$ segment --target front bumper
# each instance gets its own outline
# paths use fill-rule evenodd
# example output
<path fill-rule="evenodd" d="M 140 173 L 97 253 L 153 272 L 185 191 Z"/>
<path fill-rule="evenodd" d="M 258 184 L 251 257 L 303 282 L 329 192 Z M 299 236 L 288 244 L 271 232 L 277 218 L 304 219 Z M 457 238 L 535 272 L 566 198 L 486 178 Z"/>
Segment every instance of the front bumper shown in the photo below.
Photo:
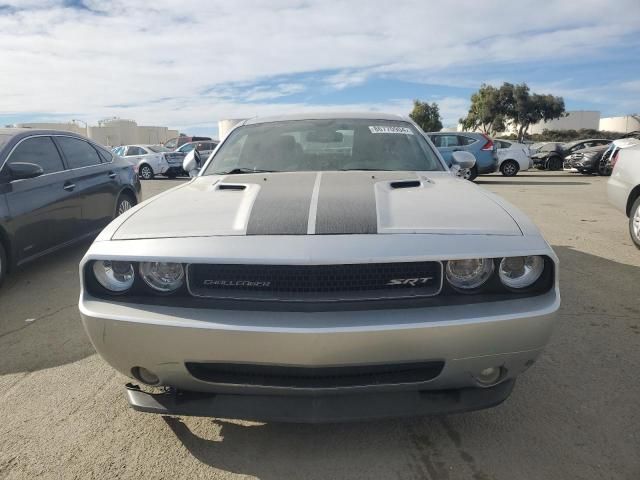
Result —
<path fill-rule="evenodd" d="M 117 370 L 131 378 L 133 367 L 144 367 L 159 377 L 160 383 L 186 392 L 205 392 L 210 395 L 189 397 L 186 403 L 168 403 L 135 391 L 128 392 L 132 407 L 146 411 L 201 415 L 238 416 L 242 418 L 282 419 L 291 415 L 300 421 L 326 419 L 351 419 L 375 416 L 396 416 L 397 410 L 388 406 L 398 401 L 400 411 L 410 414 L 435 413 L 483 408 L 501 402 L 510 392 L 512 386 L 495 389 L 495 396 L 480 389 L 475 374 L 489 367 L 500 367 L 505 374 L 500 378 L 506 385 L 533 364 L 548 341 L 560 299 L 555 289 L 539 296 L 507 301 L 436 307 L 322 312 L 242 311 L 126 304 L 99 300 L 81 292 L 80 307 L 84 326 L 98 353 Z M 390 365 L 426 361 L 444 361 L 443 369 L 435 378 L 417 382 L 388 382 L 325 388 L 224 383 L 203 380 L 192 375 L 186 364 L 192 362 L 271 366 L 291 366 L 315 368 Z M 342 401 L 345 411 L 335 417 L 328 414 Z M 252 405 L 266 405 L 282 404 L 267 413 Z M 441 392 L 430 397 L 427 392 Z M 281 418 L 278 412 L 288 413 Z M 379 405 L 371 398 L 379 398 Z"/>
<path fill-rule="evenodd" d="M 511 394 L 515 381 L 510 379 L 491 388 L 467 388 L 455 390 L 429 391 L 407 391 L 320 396 L 211 394 L 188 392 L 147 393 L 132 384 L 127 385 L 127 398 L 132 408 L 137 411 L 156 414 L 235 418 L 258 421 L 321 423 L 351 421 L 464 412 L 493 407 L 503 402 Z"/>
<path fill-rule="evenodd" d="M 537 168 L 546 168 L 546 164 L 548 157 L 532 157 L 533 166 Z"/>
<path fill-rule="evenodd" d="M 485 164 L 477 163 L 477 168 L 478 174 L 490 174 L 498 171 L 499 165 L 499 159 L 495 155 L 491 161 Z"/>

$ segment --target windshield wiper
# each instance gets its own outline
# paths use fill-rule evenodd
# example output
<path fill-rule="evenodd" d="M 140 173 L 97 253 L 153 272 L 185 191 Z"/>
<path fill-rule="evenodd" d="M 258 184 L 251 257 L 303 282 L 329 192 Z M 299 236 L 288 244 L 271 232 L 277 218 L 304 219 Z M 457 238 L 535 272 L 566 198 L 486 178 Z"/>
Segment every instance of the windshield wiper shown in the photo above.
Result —
<path fill-rule="evenodd" d="M 251 173 L 275 173 L 279 171 L 273 170 L 269 170 L 253 169 L 242 167 L 238 167 L 240 168 L 235 168 L 229 171 L 223 172 L 216 172 L 213 174 L 220 175 L 240 174 Z"/>

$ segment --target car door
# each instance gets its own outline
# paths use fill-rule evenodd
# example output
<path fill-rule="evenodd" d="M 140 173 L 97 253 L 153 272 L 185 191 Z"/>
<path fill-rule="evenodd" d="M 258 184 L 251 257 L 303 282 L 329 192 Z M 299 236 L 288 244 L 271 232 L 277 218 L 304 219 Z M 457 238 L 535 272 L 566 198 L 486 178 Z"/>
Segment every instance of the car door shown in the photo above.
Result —
<path fill-rule="evenodd" d="M 143 155 L 144 155 L 145 151 L 140 148 L 136 146 L 127 146 L 129 147 L 124 147 L 122 156 L 132 163 L 132 165 L 139 165 L 140 161 L 144 159 Z"/>
<path fill-rule="evenodd" d="M 203 162 L 206 161 L 213 150 L 213 144 L 210 142 L 198 142 L 196 148 L 200 154 Z"/>
<path fill-rule="evenodd" d="M 459 140 L 458 135 L 453 134 L 449 135 L 446 134 L 442 135 L 432 135 L 431 139 L 436 147 L 449 167 L 452 165 L 452 157 L 453 151 L 460 149 L 460 144 Z"/>
<path fill-rule="evenodd" d="M 114 217 L 116 198 L 119 192 L 119 183 L 118 176 L 111 163 L 104 163 L 97 150 L 90 142 L 79 138 L 67 136 L 53 136 L 55 141 L 61 151 L 68 170 L 73 173 L 71 180 L 75 186 L 73 192 L 82 212 L 81 221 L 78 225 L 77 236 L 91 233 L 101 229 L 109 223 Z"/>
<path fill-rule="evenodd" d="M 81 217 L 81 209 L 74 199 L 72 173 L 66 170 L 61 155 L 50 135 L 41 135 L 26 138 L 20 141 L 9 155 L 4 168 L 8 171 L 13 162 L 24 162 L 38 164 L 43 170 L 43 174 L 34 178 L 9 180 L 5 195 L 11 220 L 9 226 L 14 245 L 13 249 L 18 264 L 48 251 L 71 240 L 74 236 L 76 224 Z"/>

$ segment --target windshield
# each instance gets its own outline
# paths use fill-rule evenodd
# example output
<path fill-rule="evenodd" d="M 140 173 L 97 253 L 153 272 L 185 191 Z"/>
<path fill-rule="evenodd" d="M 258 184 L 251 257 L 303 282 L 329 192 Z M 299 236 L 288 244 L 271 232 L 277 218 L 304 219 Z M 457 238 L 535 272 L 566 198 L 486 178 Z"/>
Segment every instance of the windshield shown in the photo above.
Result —
<path fill-rule="evenodd" d="M 539 151 L 543 152 L 556 151 L 560 148 L 560 144 L 555 142 L 550 142 L 552 143 L 547 143 L 543 145 L 539 148 Z"/>
<path fill-rule="evenodd" d="M 182 146 L 177 150 L 184 153 L 187 153 L 191 151 L 195 146 L 195 144 L 194 144 L 189 143 Z"/>
<path fill-rule="evenodd" d="M 423 136 L 408 122 L 398 121 L 363 119 L 331 119 L 327 120 L 308 120 L 275 122 L 241 127 L 233 131 L 228 138 L 219 148 L 203 175 L 265 171 L 289 172 L 296 171 L 359 170 L 424 171 L 439 171 L 445 169 Z"/>
<path fill-rule="evenodd" d="M 165 148 L 166 148 L 171 150 L 176 148 L 178 141 L 177 137 L 169 140 L 164 143 Z"/>
<path fill-rule="evenodd" d="M 155 145 L 151 146 L 146 146 L 147 149 L 150 150 L 155 153 L 163 152 L 167 152 L 170 150 L 163 146 Z"/>

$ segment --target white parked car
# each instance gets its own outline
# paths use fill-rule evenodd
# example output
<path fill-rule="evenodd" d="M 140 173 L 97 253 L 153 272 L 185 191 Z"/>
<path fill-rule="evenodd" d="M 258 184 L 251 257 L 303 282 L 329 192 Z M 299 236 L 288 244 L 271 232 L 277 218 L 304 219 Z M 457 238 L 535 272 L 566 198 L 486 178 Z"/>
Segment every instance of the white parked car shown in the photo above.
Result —
<path fill-rule="evenodd" d="M 201 141 L 185 143 L 174 151 L 179 152 L 185 155 L 191 151 L 195 148 L 201 156 L 205 161 L 217 146 L 219 142 L 211 140 Z"/>
<path fill-rule="evenodd" d="M 635 245 L 640 249 L 640 145 L 633 146 L 619 149 L 617 156 L 612 159 L 613 166 L 613 170 L 607 186 L 608 196 L 611 203 L 617 208 L 626 214 L 629 219 L 629 229 L 630 235 Z"/>
<path fill-rule="evenodd" d="M 499 170 L 504 176 L 514 176 L 520 171 L 527 171 L 532 165 L 528 146 L 524 144 L 509 140 L 497 139 L 493 141 L 497 147 Z"/>
<path fill-rule="evenodd" d="M 130 161 L 141 179 L 148 180 L 153 179 L 155 175 L 159 174 L 174 178 L 182 172 L 181 166 L 184 155 L 171 152 L 165 147 L 158 145 L 126 145 L 112 149 L 113 153 Z"/>
<path fill-rule="evenodd" d="M 131 407 L 144 412 L 261 420 L 317 422 L 468 411 L 495 406 L 508 398 L 517 377 L 535 363 L 548 341 L 560 301 L 557 257 L 533 223 L 520 211 L 486 190 L 456 176 L 418 125 L 394 114 L 307 114 L 303 115 L 249 120 L 234 128 L 192 180 L 127 211 L 103 230 L 81 261 L 80 311 L 85 329 L 98 353 L 119 372 L 136 380 L 126 388 Z M 457 168 L 473 168 L 476 159 L 468 152 L 456 151 L 450 157 Z M 185 158 L 185 171 L 195 170 L 195 149 Z M 163 392 L 145 386 L 166 386 Z"/>
<path fill-rule="evenodd" d="M 598 174 L 605 176 L 610 175 L 618 156 L 622 150 L 640 145 L 640 140 L 633 137 L 623 138 L 615 140 L 611 143 L 608 149 L 603 153 L 598 166 Z"/>

